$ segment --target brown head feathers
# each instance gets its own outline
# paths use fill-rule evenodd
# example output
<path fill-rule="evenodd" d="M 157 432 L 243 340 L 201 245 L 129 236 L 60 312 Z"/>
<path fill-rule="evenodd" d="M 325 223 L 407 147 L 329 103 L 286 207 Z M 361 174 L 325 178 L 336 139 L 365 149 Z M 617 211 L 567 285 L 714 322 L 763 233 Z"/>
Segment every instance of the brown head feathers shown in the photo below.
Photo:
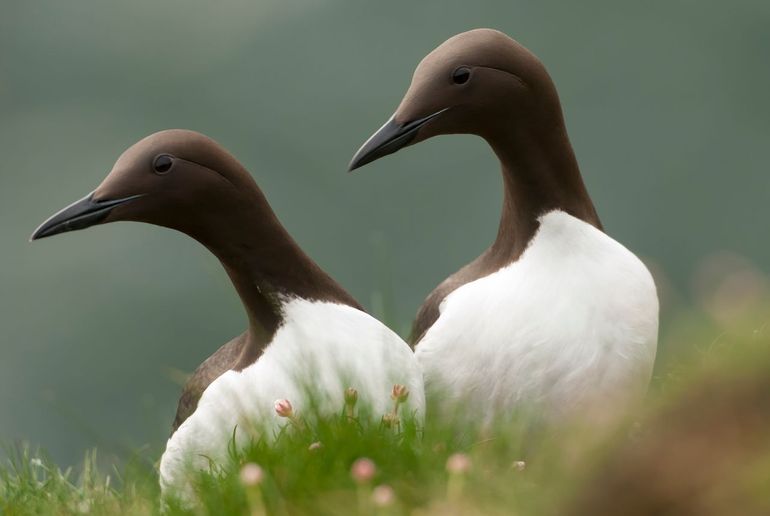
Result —
<path fill-rule="evenodd" d="M 276 300 L 281 296 L 333 301 L 360 308 L 357 302 L 313 262 L 299 247 L 280 223 L 251 175 L 232 155 L 212 139 L 196 132 L 184 130 L 167 130 L 148 136 L 131 147 L 121 155 L 104 181 L 89 195 L 48 219 L 32 235 L 33 240 L 64 232 L 116 221 L 141 221 L 181 231 L 198 240 L 220 259 L 233 281 L 246 306 L 251 322 L 269 332 L 277 326 L 281 313 Z"/>

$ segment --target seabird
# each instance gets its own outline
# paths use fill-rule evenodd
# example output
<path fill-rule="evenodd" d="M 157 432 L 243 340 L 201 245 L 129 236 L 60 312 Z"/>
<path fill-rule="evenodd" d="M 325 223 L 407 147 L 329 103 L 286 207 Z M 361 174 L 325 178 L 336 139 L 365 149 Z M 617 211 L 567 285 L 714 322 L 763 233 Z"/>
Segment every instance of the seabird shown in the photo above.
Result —
<path fill-rule="evenodd" d="M 489 416 L 510 414 L 517 407 L 537 405 L 541 414 L 561 418 L 564 414 L 610 413 L 644 397 L 649 382 L 657 346 L 659 308 L 655 284 L 646 266 L 632 253 L 605 233 L 582 179 L 567 133 L 557 92 L 543 64 L 526 48 L 499 31 L 480 28 L 452 37 L 424 58 L 416 69 L 411 84 L 394 115 L 354 154 L 350 171 L 407 146 L 441 134 L 474 134 L 486 140 L 501 162 L 504 197 L 498 232 L 494 243 L 476 259 L 439 284 L 421 306 L 413 326 L 412 342 L 425 374 L 425 385 L 429 398 L 438 392 L 443 399 L 468 401 Z"/>
<path fill-rule="evenodd" d="M 420 417 L 425 412 L 421 370 L 408 344 L 380 322 L 366 313 L 354 299 L 304 253 L 280 223 L 252 176 L 234 157 L 212 139 L 192 131 L 170 130 L 156 133 L 136 143 L 122 154 L 107 177 L 95 191 L 49 218 L 32 234 L 32 240 L 115 221 L 141 221 L 184 232 L 208 248 L 221 262 L 239 294 L 248 317 L 249 330 L 222 346 L 197 368 L 182 392 L 171 436 L 160 464 L 161 487 L 187 501 L 193 498 L 189 482 L 190 469 L 208 469 L 210 459 L 219 464 L 227 461 L 228 445 L 234 436 L 239 447 L 260 436 L 269 438 L 282 422 L 275 407 L 276 400 L 289 400 L 294 412 L 310 416 L 311 408 L 325 414 L 339 413 L 343 408 L 346 388 L 355 388 L 362 403 L 366 403 L 375 417 L 392 409 L 391 394 L 395 383 L 409 389 L 406 409 Z"/>

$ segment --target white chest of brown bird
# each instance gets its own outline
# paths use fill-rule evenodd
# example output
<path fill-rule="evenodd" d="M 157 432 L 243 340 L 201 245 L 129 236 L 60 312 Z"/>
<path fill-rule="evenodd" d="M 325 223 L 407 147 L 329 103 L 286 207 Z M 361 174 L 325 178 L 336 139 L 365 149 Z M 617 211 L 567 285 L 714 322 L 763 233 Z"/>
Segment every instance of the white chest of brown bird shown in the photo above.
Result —
<path fill-rule="evenodd" d="M 620 244 L 592 226 L 561 211 L 553 211 L 541 217 L 540 228 L 520 258 L 496 272 L 463 285 L 447 296 L 440 305 L 440 315 L 416 346 L 416 355 L 424 369 L 426 389 L 438 398 L 466 402 L 487 417 L 491 406 L 499 413 L 512 413 L 516 408 L 532 404 L 545 408 L 549 417 L 585 412 L 593 407 L 604 409 L 623 406 L 642 397 L 649 381 L 655 356 L 658 326 L 656 289 L 649 272 L 639 259 Z"/>
<path fill-rule="evenodd" d="M 528 49 L 496 30 L 478 29 L 452 37 L 425 57 L 417 67 L 410 86 L 394 115 L 361 148 L 350 163 L 352 170 L 411 145 L 441 134 L 472 134 L 484 138 L 500 160 L 503 183 L 503 204 L 497 238 L 483 254 L 438 285 L 419 309 L 413 328 L 413 342 L 425 373 L 426 387 L 436 400 L 469 400 L 485 417 L 508 416 L 518 408 L 533 405 L 546 416 L 610 409 L 640 398 L 648 385 L 657 344 L 658 306 L 655 285 L 643 262 L 605 233 L 583 180 L 567 134 L 556 88 L 542 63 Z"/>

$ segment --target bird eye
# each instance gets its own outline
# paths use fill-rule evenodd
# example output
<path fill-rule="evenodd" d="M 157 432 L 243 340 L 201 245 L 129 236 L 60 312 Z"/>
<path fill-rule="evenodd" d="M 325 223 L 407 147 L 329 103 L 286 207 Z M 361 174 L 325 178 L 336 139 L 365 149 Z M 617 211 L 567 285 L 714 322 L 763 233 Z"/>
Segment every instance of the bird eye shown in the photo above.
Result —
<path fill-rule="evenodd" d="M 153 162 L 153 168 L 156 173 L 162 175 L 168 173 L 171 168 L 173 164 L 174 160 L 173 156 L 166 154 L 161 154 L 156 157 Z"/>
<path fill-rule="evenodd" d="M 463 84 L 467 82 L 470 77 L 471 71 L 468 67 L 462 66 L 455 69 L 452 74 L 452 79 L 455 84 Z"/>

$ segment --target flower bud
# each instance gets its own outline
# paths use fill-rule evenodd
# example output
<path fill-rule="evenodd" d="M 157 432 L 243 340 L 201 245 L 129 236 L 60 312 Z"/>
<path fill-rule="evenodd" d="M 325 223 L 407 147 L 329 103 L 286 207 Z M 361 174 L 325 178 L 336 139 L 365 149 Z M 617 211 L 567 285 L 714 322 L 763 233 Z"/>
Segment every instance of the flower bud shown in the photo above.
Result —
<path fill-rule="evenodd" d="M 345 390 L 344 397 L 345 404 L 349 406 L 353 406 L 357 403 L 358 397 L 358 393 L 356 389 L 350 387 Z"/>
<path fill-rule="evenodd" d="M 405 402 L 409 396 L 409 392 L 408 388 L 404 385 L 400 384 L 395 384 L 392 389 L 391 396 L 392 399 L 398 402 Z"/>
<path fill-rule="evenodd" d="M 367 458 L 359 458 L 351 465 L 351 475 L 354 481 L 359 484 L 364 484 L 370 482 L 376 474 L 376 467 L 373 461 Z"/>
<path fill-rule="evenodd" d="M 274 405 L 275 411 L 280 417 L 289 418 L 293 415 L 293 408 L 289 400 L 285 399 L 280 399 L 275 401 Z"/>
<path fill-rule="evenodd" d="M 323 448 L 323 444 L 319 441 L 310 444 L 308 448 L 309 451 L 314 452 L 321 450 Z"/>
<path fill-rule="evenodd" d="M 382 424 L 387 428 L 392 428 L 400 423 L 398 416 L 392 413 L 388 413 L 382 416 Z"/>

